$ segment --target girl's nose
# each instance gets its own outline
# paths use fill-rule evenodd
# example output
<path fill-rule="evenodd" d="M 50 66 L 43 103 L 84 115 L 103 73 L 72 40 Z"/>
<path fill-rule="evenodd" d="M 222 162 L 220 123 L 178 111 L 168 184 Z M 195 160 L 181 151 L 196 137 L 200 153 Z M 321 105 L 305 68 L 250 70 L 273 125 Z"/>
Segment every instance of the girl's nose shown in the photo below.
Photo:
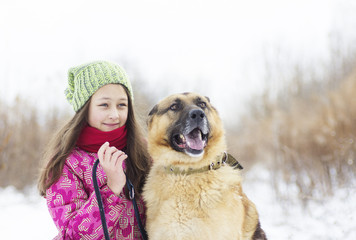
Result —
<path fill-rule="evenodd" d="M 113 108 L 110 112 L 109 117 L 111 119 L 115 119 L 119 118 L 119 113 L 117 109 Z"/>

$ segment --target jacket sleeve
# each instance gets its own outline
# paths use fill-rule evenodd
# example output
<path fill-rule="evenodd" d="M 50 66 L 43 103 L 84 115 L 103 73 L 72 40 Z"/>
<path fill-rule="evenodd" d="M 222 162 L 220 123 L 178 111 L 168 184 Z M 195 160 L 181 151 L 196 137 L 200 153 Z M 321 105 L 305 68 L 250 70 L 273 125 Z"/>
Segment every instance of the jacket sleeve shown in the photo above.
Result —
<path fill-rule="evenodd" d="M 49 211 L 63 239 L 103 239 L 104 235 L 102 227 L 98 205 L 94 191 L 88 195 L 83 186 L 81 179 L 65 164 L 60 179 L 47 190 L 46 195 Z M 118 222 L 125 206 L 122 199 L 124 196 L 122 193 L 119 197 L 114 194 L 106 184 L 105 184 L 100 187 L 100 191 L 102 196 L 109 233 L 111 235 L 114 227 Z"/>

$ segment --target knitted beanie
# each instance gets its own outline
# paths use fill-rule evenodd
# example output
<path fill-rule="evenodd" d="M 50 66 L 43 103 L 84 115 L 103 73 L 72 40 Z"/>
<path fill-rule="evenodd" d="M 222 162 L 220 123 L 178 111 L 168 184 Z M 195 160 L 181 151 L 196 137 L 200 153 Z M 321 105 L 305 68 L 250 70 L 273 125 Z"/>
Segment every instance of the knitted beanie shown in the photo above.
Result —
<path fill-rule="evenodd" d="M 110 62 L 104 61 L 97 61 L 74 67 L 69 69 L 68 74 L 68 86 L 65 92 L 66 97 L 69 103 L 72 105 L 75 112 L 78 112 L 95 92 L 104 85 L 117 83 L 121 84 L 127 88 L 131 98 L 133 101 L 133 93 L 132 89 L 131 84 L 126 73 L 124 69 L 118 65 Z"/>

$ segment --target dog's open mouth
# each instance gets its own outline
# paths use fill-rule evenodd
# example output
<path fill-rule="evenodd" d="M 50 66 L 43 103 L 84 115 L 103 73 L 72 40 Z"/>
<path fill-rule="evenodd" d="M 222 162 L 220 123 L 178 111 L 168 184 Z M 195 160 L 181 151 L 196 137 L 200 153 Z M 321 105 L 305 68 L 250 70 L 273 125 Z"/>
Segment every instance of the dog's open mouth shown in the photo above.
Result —
<path fill-rule="evenodd" d="M 203 134 L 203 132 L 198 128 L 196 128 L 187 134 L 179 133 L 181 134 L 175 134 L 173 137 L 172 141 L 174 145 L 178 148 L 178 150 L 187 152 L 188 154 L 197 155 L 201 154 L 206 146 L 208 137 L 208 134 Z"/>

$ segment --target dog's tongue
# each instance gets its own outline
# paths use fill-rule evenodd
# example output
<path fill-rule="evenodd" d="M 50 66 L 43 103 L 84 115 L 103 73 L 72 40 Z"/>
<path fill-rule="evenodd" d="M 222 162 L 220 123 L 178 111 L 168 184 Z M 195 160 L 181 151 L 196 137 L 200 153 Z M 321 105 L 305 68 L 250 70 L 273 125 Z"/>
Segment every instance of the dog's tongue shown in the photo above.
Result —
<path fill-rule="evenodd" d="M 186 136 L 186 142 L 189 147 L 190 148 L 196 150 L 202 150 L 204 147 L 205 143 L 206 142 L 202 140 L 202 135 L 200 130 L 198 129 L 194 129 L 193 131 Z"/>

